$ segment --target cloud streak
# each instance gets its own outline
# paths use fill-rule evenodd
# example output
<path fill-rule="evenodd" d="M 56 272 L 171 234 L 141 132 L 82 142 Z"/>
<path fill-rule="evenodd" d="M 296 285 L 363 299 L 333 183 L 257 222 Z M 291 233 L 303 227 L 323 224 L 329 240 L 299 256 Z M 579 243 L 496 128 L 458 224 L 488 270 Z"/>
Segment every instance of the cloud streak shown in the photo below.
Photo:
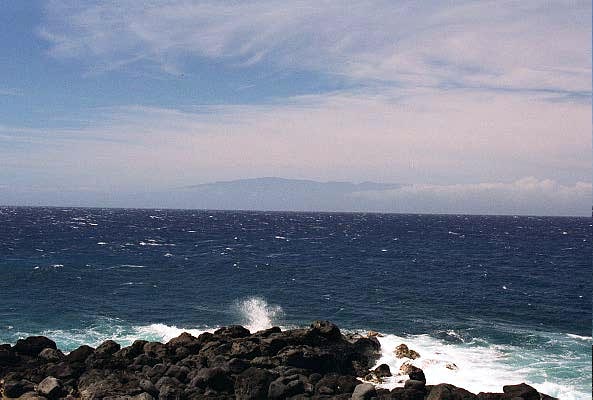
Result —
<path fill-rule="evenodd" d="M 240 66 L 267 64 L 280 69 L 299 69 L 339 75 L 360 82 L 382 81 L 394 84 L 435 87 L 444 85 L 521 90 L 544 90 L 586 94 L 591 93 L 591 3 L 586 1 L 526 2 L 504 1 L 459 2 L 443 7 L 440 2 L 378 1 L 364 0 L 348 4 L 338 1 L 301 0 L 281 4 L 267 0 L 259 0 L 241 3 L 220 1 L 191 2 L 180 1 L 153 1 L 146 5 L 131 1 L 111 2 L 80 5 L 76 2 L 50 2 L 46 12 L 46 20 L 39 32 L 50 44 L 50 53 L 56 57 L 88 61 L 91 68 L 102 70 L 118 69 L 130 64 L 149 63 L 174 74 L 184 69 L 188 58 L 220 60 Z"/>
<path fill-rule="evenodd" d="M 402 98 L 400 92 L 378 95 L 342 93 L 294 97 L 283 102 L 259 105 L 227 105 L 175 109 L 135 106 L 100 110 L 84 128 L 57 131 L 48 129 L 35 130 L 0 128 L 0 153 L 5 163 L 33 162 L 50 172 L 55 164 L 55 176 L 83 184 L 95 170 L 102 172 L 93 181 L 102 186 L 147 184 L 160 188 L 226 179 L 261 176 L 280 176 L 326 180 L 373 180 L 383 182 L 425 182 L 458 183 L 516 180 L 524 176 L 536 176 L 566 182 L 589 181 L 591 168 L 590 106 L 584 104 L 550 103 L 544 95 L 522 95 L 503 93 L 485 96 L 483 92 L 468 90 L 448 90 L 437 93 L 420 89 L 408 91 Z"/>

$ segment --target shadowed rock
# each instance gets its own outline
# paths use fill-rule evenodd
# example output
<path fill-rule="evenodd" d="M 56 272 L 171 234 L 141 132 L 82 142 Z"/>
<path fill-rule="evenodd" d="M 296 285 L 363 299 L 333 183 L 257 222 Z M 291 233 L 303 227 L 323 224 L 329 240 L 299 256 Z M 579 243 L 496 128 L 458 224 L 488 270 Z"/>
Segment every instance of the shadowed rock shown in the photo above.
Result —
<path fill-rule="evenodd" d="M 32 336 L 25 339 L 19 339 L 15 345 L 12 350 L 19 354 L 27 355 L 32 356 L 36 356 L 43 350 L 47 348 L 53 349 L 57 349 L 56 343 L 48 338 L 41 336 Z"/>

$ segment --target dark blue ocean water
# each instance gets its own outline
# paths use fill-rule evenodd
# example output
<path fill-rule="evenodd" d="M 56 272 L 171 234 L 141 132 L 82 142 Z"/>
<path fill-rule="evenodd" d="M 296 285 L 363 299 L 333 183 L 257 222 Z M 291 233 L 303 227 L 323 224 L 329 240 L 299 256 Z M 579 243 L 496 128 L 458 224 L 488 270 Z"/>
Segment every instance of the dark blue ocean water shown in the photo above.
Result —
<path fill-rule="evenodd" d="M 164 338 L 178 328 L 205 329 L 232 323 L 298 326 L 319 318 L 332 320 L 345 329 L 378 330 L 405 339 L 425 349 L 426 355 L 440 348 L 471 370 L 482 366 L 496 370 L 523 368 L 521 378 L 566 398 L 581 398 L 591 387 L 591 331 L 592 259 L 590 218 L 366 214 L 234 212 L 173 210 L 22 208 L 0 207 L 0 342 L 14 342 L 18 337 L 35 333 L 49 334 L 66 349 L 112 337 L 124 342 L 138 336 Z M 471 378 L 460 373 L 456 377 L 472 386 Z"/>

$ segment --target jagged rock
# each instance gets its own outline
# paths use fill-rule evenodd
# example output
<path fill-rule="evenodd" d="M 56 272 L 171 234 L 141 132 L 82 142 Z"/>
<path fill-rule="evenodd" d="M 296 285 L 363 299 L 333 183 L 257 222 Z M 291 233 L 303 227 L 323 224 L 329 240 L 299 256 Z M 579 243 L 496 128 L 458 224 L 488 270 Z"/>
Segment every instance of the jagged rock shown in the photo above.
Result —
<path fill-rule="evenodd" d="M 167 344 L 167 346 L 173 349 L 176 349 L 180 347 L 186 348 L 191 354 L 197 354 L 201 347 L 201 343 L 197 338 L 186 332 L 184 332 L 180 335 L 170 340 Z"/>
<path fill-rule="evenodd" d="M 152 396 L 158 396 L 159 391 L 156 387 L 150 380 L 146 379 L 141 379 L 138 386 L 142 390 L 148 394 Z"/>
<path fill-rule="evenodd" d="M 477 394 L 477 398 L 480 400 L 502 400 L 504 396 L 504 393 L 497 393 L 485 392 L 481 392 Z"/>
<path fill-rule="evenodd" d="M 119 344 L 112 340 L 107 340 L 95 349 L 94 355 L 97 357 L 101 357 L 102 358 L 110 356 L 119 351 L 121 347 Z"/>
<path fill-rule="evenodd" d="M 293 396 L 299 394 L 304 393 L 305 389 L 306 378 L 296 375 L 285 377 L 281 377 L 271 382 L 268 391 L 268 398 L 273 399 L 282 399 Z"/>
<path fill-rule="evenodd" d="M 356 386 L 352 394 L 351 399 L 354 400 L 368 400 L 376 395 L 376 391 L 374 385 L 367 383 L 363 383 Z"/>
<path fill-rule="evenodd" d="M 303 346 L 287 347 L 278 353 L 277 357 L 280 359 L 282 364 L 299 368 L 307 369 L 312 371 L 321 373 L 334 372 L 338 369 L 338 364 L 335 353 L 305 345 Z"/>
<path fill-rule="evenodd" d="M 261 350 L 258 342 L 251 341 L 247 341 L 237 341 L 232 343 L 230 351 L 230 356 L 237 358 L 253 359 L 253 358 L 261 355 Z"/>
<path fill-rule="evenodd" d="M 247 329 L 239 325 L 230 325 L 232 326 L 224 327 L 219 329 L 214 332 L 214 336 L 233 338 L 242 338 L 250 335 L 250 331 Z"/>
<path fill-rule="evenodd" d="M 516 385 L 509 385 L 503 386 L 503 391 L 508 397 L 513 398 L 515 397 L 524 399 L 525 400 L 540 400 L 540 395 L 537 390 L 530 386 L 524 383 Z"/>
<path fill-rule="evenodd" d="M 50 399 L 55 399 L 59 397 L 62 393 L 62 385 L 60 381 L 54 377 L 49 376 L 39 383 L 37 387 L 37 392 L 42 395 Z"/>
<path fill-rule="evenodd" d="M 19 397 L 25 393 L 29 392 L 34 390 L 34 386 L 32 382 L 24 379 L 20 379 L 16 380 L 5 380 L 3 386 L 3 392 L 5 397 L 11 398 L 15 398 Z"/>
<path fill-rule="evenodd" d="M 448 369 L 453 370 L 457 370 L 459 369 L 457 365 L 454 363 L 446 363 L 445 366 Z"/>
<path fill-rule="evenodd" d="M 227 362 L 227 368 L 231 374 L 239 374 L 241 373 L 250 367 L 250 363 L 247 361 L 243 359 L 237 358 L 233 358 Z"/>
<path fill-rule="evenodd" d="M 93 369 L 84 373 L 78 380 L 78 390 L 81 399 L 86 400 L 108 397 L 112 397 L 131 395 L 139 394 L 139 380 L 137 376 L 130 372 L 124 371 L 99 370 Z"/>
<path fill-rule="evenodd" d="M 32 336 L 25 339 L 19 339 L 12 349 L 14 351 L 19 354 L 34 356 L 37 356 L 42 350 L 46 348 L 57 349 L 56 343 L 54 341 L 47 338 L 43 336 Z"/>
<path fill-rule="evenodd" d="M 268 391 L 270 384 L 275 377 L 271 372 L 263 369 L 251 367 L 244 371 L 236 378 L 235 385 L 235 395 L 237 400 L 263 400 L 268 398 Z"/>
<path fill-rule="evenodd" d="M 181 382 L 177 379 L 173 377 L 166 376 L 162 376 L 164 377 L 159 378 L 157 382 L 155 383 L 155 387 L 159 390 L 159 394 L 160 393 L 163 387 L 177 387 L 179 386 Z"/>
<path fill-rule="evenodd" d="M 65 358 L 65 356 L 60 350 L 49 348 L 44 348 L 38 355 L 38 357 L 43 359 L 47 361 L 59 361 Z"/>
<path fill-rule="evenodd" d="M 132 345 L 121 349 L 114 354 L 117 357 L 128 359 L 133 359 L 137 357 L 143 353 L 144 344 L 149 343 L 145 340 L 135 340 Z"/>
<path fill-rule="evenodd" d="M 47 400 L 47 398 L 35 392 L 31 392 L 33 391 L 25 393 L 19 397 L 17 398 L 20 400 Z"/>
<path fill-rule="evenodd" d="M 148 393 L 144 392 L 134 396 L 130 397 L 130 400 L 154 400 L 154 397 Z"/>
<path fill-rule="evenodd" d="M 337 341 L 341 339 L 341 333 L 338 327 L 334 324 L 328 321 L 317 320 L 312 323 L 310 327 L 311 329 L 311 333 L 319 335 L 329 340 Z"/>
<path fill-rule="evenodd" d="M 189 368 L 182 366 L 175 365 L 171 365 L 167 370 L 165 373 L 166 376 L 173 377 L 177 379 L 181 382 L 185 381 L 189 372 L 190 372 Z"/>
<path fill-rule="evenodd" d="M 221 368 L 204 368 L 199 370 L 197 375 L 190 381 L 190 386 L 194 387 L 209 388 L 219 391 L 234 391 L 234 385 L 232 379 L 228 375 L 227 371 Z"/>
<path fill-rule="evenodd" d="M 426 378 L 423 371 L 419 368 L 409 363 L 405 363 L 400 366 L 400 371 L 407 375 L 408 375 L 409 379 L 414 380 L 421 381 L 425 383 L 426 383 Z"/>
<path fill-rule="evenodd" d="M 384 337 L 384 335 L 378 332 L 373 330 L 369 330 L 367 333 L 367 337 Z"/>
<path fill-rule="evenodd" d="M 390 367 L 386 364 L 382 364 L 373 370 L 373 371 L 377 377 L 383 378 L 384 377 L 388 377 L 392 376 L 392 374 L 390 370 Z"/>
<path fill-rule="evenodd" d="M 49 366 L 46 371 L 48 375 L 53 376 L 59 379 L 66 379 L 75 376 L 75 370 L 71 366 L 71 365 L 66 362 L 60 362 L 60 363 Z"/>
<path fill-rule="evenodd" d="M 419 358 L 420 356 L 421 355 L 417 352 L 408 348 L 409 347 L 405 344 L 400 344 L 395 348 L 394 352 L 397 358 L 408 358 L 413 360 Z"/>
<path fill-rule="evenodd" d="M 432 386 L 426 400 L 478 400 L 478 397 L 474 394 L 464 389 L 453 386 L 455 385 L 445 384 L 441 384 Z"/>
<path fill-rule="evenodd" d="M 160 400 L 177 400 L 181 398 L 183 394 L 183 390 L 179 386 L 178 384 L 173 384 L 171 385 L 162 385 L 159 391 L 158 398 Z"/>
<path fill-rule="evenodd" d="M 253 334 L 255 336 L 259 337 L 264 338 L 268 337 L 273 334 L 281 333 L 282 331 L 280 327 L 275 326 L 270 328 L 259 331 Z"/>
<path fill-rule="evenodd" d="M 316 391 L 320 394 L 334 394 L 352 393 L 357 385 L 361 382 L 353 376 L 347 375 L 329 374 L 321 377 L 321 374 L 319 379 L 312 374 L 309 378 L 309 381 L 315 384 Z"/>
<path fill-rule="evenodd" d="M 168 367 L 167 365 L 162 363 L 157 363 L 159 364 L 156 364 L 146 372 L 146 376 L 148 376 L 154 382 L 158 381 L 165 373 L 167 371 Z"/>
<path fill-rule="evenodd" d="M 94 349 L 87 345 L 83 345 L 69 353 L 66 357 L 66 360 L 70 363 L 84 363 L 89 356 L 94 353 Z"/>
<path fill-rule="evenodd" d="M 405 382 L 404 387 L 406 389 L 412 389 L 420 391 L 425 391 L 425 382 L 411 379 L 410 379 Z"/>
<path fill-rule="evenodd" d="M 162 359 L 168 357 L 168 351 L 167 346 L 163 344 L 158 342 L 146 342 L 143 347 L 143 352 L 149 356 Z"/>
<path fill-rule="evenodd" d="M 403 388 L 400 387 L 393 389 L 390 393 L 388 398 L 395 400 L 424 400 L 425 394 L 425 390 L 418 390 L 411 388 Z"/>

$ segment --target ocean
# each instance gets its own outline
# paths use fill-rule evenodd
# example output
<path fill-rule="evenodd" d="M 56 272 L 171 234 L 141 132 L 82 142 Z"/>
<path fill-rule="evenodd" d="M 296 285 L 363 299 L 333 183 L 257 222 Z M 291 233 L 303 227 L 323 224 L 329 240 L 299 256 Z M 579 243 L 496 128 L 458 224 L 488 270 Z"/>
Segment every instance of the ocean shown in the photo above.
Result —
<path fill-rule="evenodd" d="M 243 324 L 253 331 L 275 325 L 287 328 L 307 325 L 317 318 L 331 320 L 344 330 L 365 332 L 371 329 L 382 333 L 383 362 L 397 369 L 401 361 L 393 357 L 393 348 L 403 342 L 422 355 L 415 363 L 425 371 L 429 384 L 448 382 L 472 391 L 501 391 L 503 385 L 526 382 L 543 392 L 566 400 L 591 398 L 592 288 L 591 218 L 502 216 L 434 215 L 115 209 L 0 207 L 0 343 L 13 343 L 19 338 L 35 334 L 47 335 L 67 352 L 83 344 L 96 345 L 109 338 L 126 345 L 139 338 L 165 341 L 185 330 L 195 334 L 229 324 Z M 389 381 L 384 386 L 393 387 L 400 383 Z"/>

